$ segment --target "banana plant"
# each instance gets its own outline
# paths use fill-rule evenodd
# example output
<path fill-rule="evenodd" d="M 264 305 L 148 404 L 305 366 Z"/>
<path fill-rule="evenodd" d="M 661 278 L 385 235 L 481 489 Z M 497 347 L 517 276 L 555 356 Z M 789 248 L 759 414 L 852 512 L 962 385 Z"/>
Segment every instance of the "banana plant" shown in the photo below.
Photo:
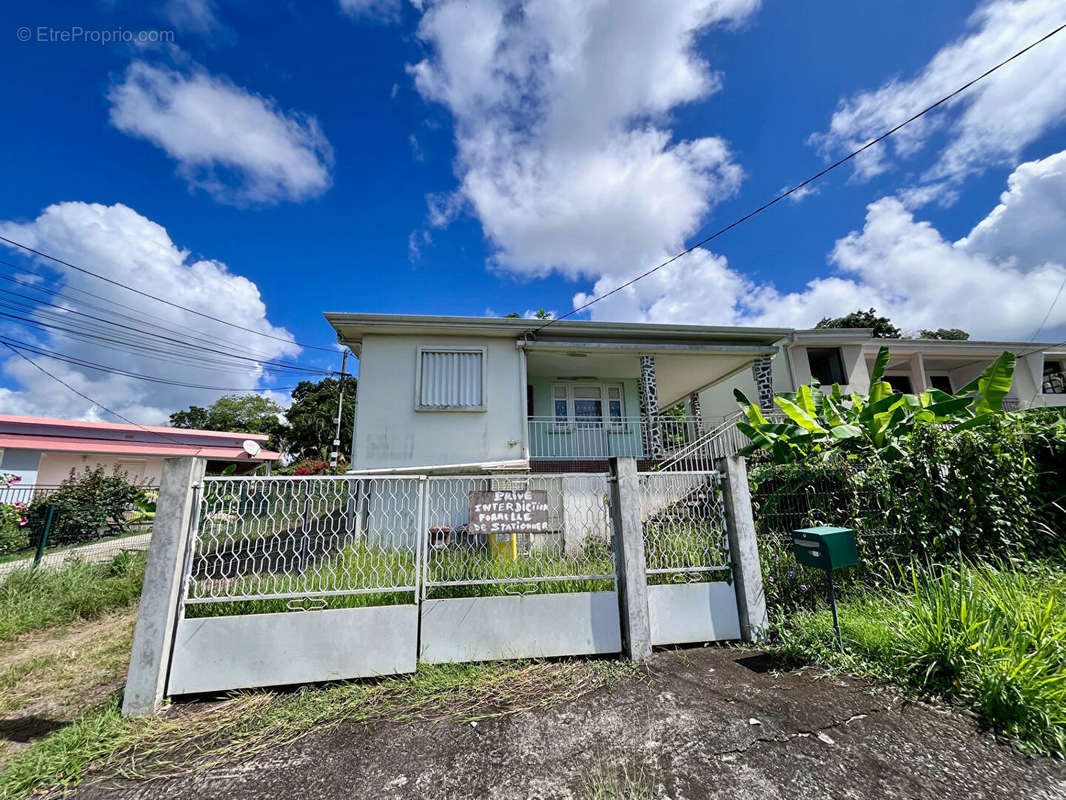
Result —
<path fill-rule="evenodd" d="M 768 451 L 777 463 L 789 463 L 821 456 L 831 451 L 869 452 L 889 461 L 904 456 L 900 444 L 919 426 L 940 425 L 957 432 L 985 424 L 1002 411 L 1003 399 L 1010 390 L 1015 364 L 1014 353 L 1004 352 L 975 380 L 954 394 L 931 388 L 916 394 L 896 392 L 884 378 L 890 351 L 884 346 L 879 350 L 870 378 L 870 391 L 865 395 L 853 393 L 845 397 L 838 383 L 827 394 L 816 380 L 792 393 L 780 393 L 774 400 L 785 416 L 783 420 L 767 420 L 758 406 L 750 402 L 739 389 L 733 394 L 747 417 L 737 425 L 752 443 L 740 452 L 747 455 L 760 450 Z"/>

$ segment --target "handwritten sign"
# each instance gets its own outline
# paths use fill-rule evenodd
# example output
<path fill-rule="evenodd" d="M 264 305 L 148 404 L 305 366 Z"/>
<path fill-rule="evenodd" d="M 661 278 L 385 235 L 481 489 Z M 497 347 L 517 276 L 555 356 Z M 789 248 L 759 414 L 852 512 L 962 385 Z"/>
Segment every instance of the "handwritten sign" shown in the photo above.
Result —
<path fill-rule="evenodd" d="M 469 493 L 470 510 L 468 524 L 469 533 L 480 534 L 519 533 L 538 533 L 549 531 L 547 490 L 526 490 L 522 491 L 473 491 Z"/>

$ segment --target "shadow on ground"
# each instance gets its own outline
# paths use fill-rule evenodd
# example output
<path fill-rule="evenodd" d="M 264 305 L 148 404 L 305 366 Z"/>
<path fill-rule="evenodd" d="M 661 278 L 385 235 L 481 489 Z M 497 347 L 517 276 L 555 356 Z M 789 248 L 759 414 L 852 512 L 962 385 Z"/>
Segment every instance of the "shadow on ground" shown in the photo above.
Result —
<path fill-rule="evenodd" d="M 810 671 L 778 672 L 770 659 L 751 651 L 712 647 L 658 652 L 652 660 L 647 679 L 630 678 L 568 703 L 477 723 L 392 724 L 328 729 L 241 765 L 216 767 L 201 775 L 170 778 L 143 784 L 102 780 L 83 786 L 75 795 L 83 800 L 153 797 L 242 800 L 274 798 L 501 798 L 587 798 L 597 793 L 591 776 L 617 776 L 615 799 L 636 800 L 653 797 L 753 799 L 893 798 L 1062 800 L 1066 795 L 1066 768 L 1061 761 L 1028 758 L 980 731 L 970 719 L 952 712 L 903 701 L 893 693 L 854 679 L 820 678 Z M 625 784 L 636 774 L 640 784 Z"/>

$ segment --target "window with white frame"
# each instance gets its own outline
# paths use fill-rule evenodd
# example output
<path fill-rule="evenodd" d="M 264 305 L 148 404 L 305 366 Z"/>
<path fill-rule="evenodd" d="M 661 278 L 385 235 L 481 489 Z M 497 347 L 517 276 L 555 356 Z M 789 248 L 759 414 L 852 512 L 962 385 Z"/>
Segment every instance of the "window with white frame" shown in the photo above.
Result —
<path fill-rule="evenodd" d="M 416 391 L 416 409 L 423 410 L 482 411 L 485 407 L 485 348 L 430 348 L 426 347 L 418 350 L 418 377 Z"/>
<path fill-rule="evenodd" d="M 557 426 L 577 425 L 581 427 L 608 425 L 613 427 L 622 425 L 625 414 L 623 387 L 618 384 L 555 384 L 552 389 L 554 421 Z"/>

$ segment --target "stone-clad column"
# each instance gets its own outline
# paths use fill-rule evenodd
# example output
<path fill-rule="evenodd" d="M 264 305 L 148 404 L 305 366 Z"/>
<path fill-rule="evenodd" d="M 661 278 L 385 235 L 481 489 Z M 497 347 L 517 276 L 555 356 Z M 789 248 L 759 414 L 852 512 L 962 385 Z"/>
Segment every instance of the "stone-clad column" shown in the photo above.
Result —
<path fill-rule="evenodd" d="M 703 424 L 701 404 L 699 393 L 692 393 L 689 398 L 689 413 L 692 424 L 693 431 L 692 432 L 694 437 L 698 437 L 703 431 Z"/>
<path fill-rule="evenodd" d="M 658 402 L 654 355 L 642 354 L 640 360 L 639 395 L 642 424 L 645 457 L 655 460 L 660 460 L 665 457 L 665 449 L 661 429 L 659 425 Z"/>
<path fill-rule="evenodd" d="M 764 355 L 757 360 L 751 365 L 758 396 L 758 404 L 763 413 L 776 411 L 777 407 L 774 402 L 775 392 L 773 382 L 772 355 Z"/>

